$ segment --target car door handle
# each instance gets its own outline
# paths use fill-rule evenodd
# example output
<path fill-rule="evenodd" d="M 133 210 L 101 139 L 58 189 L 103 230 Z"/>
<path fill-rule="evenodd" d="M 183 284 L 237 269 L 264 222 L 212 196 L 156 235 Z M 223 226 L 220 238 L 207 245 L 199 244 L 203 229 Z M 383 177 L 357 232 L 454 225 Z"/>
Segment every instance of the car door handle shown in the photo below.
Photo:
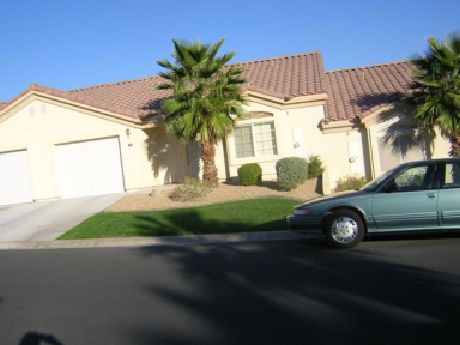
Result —
<path fill-rule="evenodd" d="M 436 194 L 434 193 L 427 193 L 427 197 L 430 199 L 436 198 Z"/>

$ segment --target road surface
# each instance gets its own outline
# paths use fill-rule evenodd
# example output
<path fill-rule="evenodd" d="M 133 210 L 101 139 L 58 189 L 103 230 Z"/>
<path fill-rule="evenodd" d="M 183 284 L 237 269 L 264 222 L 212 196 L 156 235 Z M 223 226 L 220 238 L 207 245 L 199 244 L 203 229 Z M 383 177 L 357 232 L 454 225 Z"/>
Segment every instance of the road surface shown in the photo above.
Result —
<path fill-rule="evenodd" d="M 27 250 L 0 250 L 0 345 L 52 344 L 79 345 L 136 344 L 140 345 L 219 344 L 393 344 L 458 344 L 460 339 L 460 237 L 434 239 L 382 240 L 364 242 L 352 250 L 336 250 L 323 247 L 315 240 L 246 244 L 172 247 Z"/>

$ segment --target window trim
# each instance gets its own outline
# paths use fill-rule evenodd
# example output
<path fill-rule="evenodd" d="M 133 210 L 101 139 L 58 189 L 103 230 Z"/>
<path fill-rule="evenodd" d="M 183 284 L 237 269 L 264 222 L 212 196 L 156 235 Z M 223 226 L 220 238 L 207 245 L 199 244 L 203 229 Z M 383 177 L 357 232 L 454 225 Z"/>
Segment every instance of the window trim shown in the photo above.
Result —
<path fill-rule="evenodd" d="M 279 139 L 277 134 L 277 130 L 276 121 L 272 118 L 263 117 L 265 118 L 246 120 L 238 121 L 238 122 L 235 128 L 240 127 L 249 126 L 251 127 L 254 152 L 254 156 L 248 157 L 244 157 L 238 158 L 236 155 L 236 148 L 235 133 L 234 130 L 229 138 L 230 149 L 231 155 L 231 165 L 240 165 L 245 163 L 256 162 L 267 162 L 276 161 L 279 156 Z M 264 156 L 257 155 L 257 148 L 255 143 L 254 132 L 254 126 L 263 123 L 271 123 L 273 126 L 273 132 L 275 137 L 276 151 L 278 153 Z"/>

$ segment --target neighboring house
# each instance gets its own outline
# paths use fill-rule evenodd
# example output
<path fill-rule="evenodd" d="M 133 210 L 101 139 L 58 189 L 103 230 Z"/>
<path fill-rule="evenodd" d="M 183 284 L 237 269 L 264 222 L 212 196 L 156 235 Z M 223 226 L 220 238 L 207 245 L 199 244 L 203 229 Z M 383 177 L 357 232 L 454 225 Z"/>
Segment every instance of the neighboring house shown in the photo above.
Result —
<path fill-rule="evenodd" d="M 332 189 L 341 177 L 356 175 L 371 178 L 403 161 L 446 156 L 449 149 L 449 142 L 438 135 L 432 149 L 423 141 L 414 142 L 412 136 L 414 129 L 408 118 L 409 111 L 399 104 L 402 95 L 408 91 L 411 67 L 410 62 L 402 62 L 325 72 L 319 52 L 282 57 L 236 64 L 244 68 L 244 76 L 248 81 L 244 89 L 249 101 L 246 106 L 247 116 L 239 120 L 235 131 L 218 144 L 216 160 L 221 180 L 237 177 L 236 169 L 244 163 L 255 162 L 261 164 L 265 180 L 276 178 L 275 166 L 278 159 L 290 156 L 307 157 L 312 154 L 319 155 L 326 165 L 323 186 L 326 193 Z M 66 91 L 33 85 L 9 102 L 0 103 L 0 205 L 38 200 L 62 198 L 141 190 L 166 183 L 179 182 L 187 175 L 198 176 L 200 172 L 199 147 L 193 143 L 182 143 L 164 131 L 164 118 L 158 111 L 162 100 L 171 96 L 170 91 L 158 91 L 154 86 L 163 81 L 159 76 Z"/>

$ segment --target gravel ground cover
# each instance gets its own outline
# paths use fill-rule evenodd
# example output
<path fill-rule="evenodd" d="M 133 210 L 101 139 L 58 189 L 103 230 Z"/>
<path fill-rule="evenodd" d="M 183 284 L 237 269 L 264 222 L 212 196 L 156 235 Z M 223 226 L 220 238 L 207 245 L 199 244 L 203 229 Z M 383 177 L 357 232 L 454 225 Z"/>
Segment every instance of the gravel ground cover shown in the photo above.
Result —
<path fill-rule="evenodd" d="M 129 211 L 152 210 L 157 210 L 198 206 L 219 203 L 236 200 L 242 200 L 269 197 L 281 197 L 295 199 L 302 201 L 308 200 L 322 196 L 315 191 L 317 182 L 316 179 L 312 179 L 292 190 L 288 192 L 279 190 L 275 182 L 264 182 L 259 186 L 242 186 L 224 183 L 219 184 L 218 188 L 214 188 L 207 196 L 199 200 L 183 202 L 170 200 L 168 196 L 175 186 L 173 185 L 168 185 L 159 189 L 153 189 L 150 194 L 129 194 L 117 202 L 106 209 L 105 211 Z"/>

